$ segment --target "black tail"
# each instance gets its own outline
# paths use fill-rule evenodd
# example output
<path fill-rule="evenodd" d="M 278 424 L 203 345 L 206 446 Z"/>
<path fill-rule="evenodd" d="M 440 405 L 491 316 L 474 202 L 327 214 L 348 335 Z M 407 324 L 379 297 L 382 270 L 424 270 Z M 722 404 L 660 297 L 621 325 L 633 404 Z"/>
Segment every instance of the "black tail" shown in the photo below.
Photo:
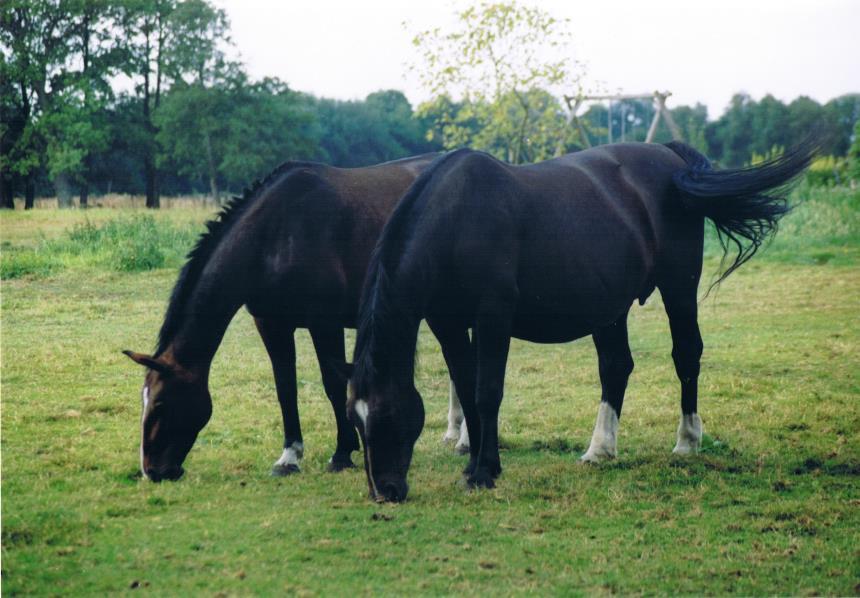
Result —
<path fill-rule="evenodd" d="M 706 157 L 684 143 L 672 142 L 666 145 L 686 161 L 688 168 L 674 174 L 673 179 L 685 207 L 712 220 L 717 230 L 725 261 L 732 245 L 737 250 L 734 260 L 720 275 L 714 285 L 718 284 L 754 255 L 765 240 L 777 230 L 779 219 L 791 210 L 787 197 L 791 186 L 810 164 L 820 147 L 816 141 L 808 141 L 776 158 L 755 166 L 739 169 L 714 170 Z"/>

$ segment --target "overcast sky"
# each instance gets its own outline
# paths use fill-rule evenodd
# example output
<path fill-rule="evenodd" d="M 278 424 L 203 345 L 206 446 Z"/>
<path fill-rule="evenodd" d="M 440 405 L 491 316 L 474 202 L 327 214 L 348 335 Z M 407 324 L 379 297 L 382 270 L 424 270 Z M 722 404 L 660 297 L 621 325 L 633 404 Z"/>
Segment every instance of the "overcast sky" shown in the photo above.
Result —
<path fill-rule="evenodd" d="M 556 17 L 569 17 L 576 58 L 588 63 L 590 76 L 605 83 L 606 88 L 631 93 L 672 90 L 670 105 L 706 103 L 711 119 L 721 115 L 733 93 L 743 90 L 757 99 L 769 92 L 785 102 L 803 94 L 823 102 L 848 92 L 860 92 L 860 0 L 603 0 L 521 0 L 523 4 L 538 5 Z M 374 90 L 393 88 L 403 90 L 413 104 L 427 98 L 415 76 L 408 75 L 405 65 L 416 57 L 410 40 L 415 31 L 452 24 L 454 11 L 472 3 L 461 0 L 280 0 L 213 0 L 230 16 L 235 44 L 252 77 L 277 76 L 297 90 L 340 99 L 361 99 Z"/>

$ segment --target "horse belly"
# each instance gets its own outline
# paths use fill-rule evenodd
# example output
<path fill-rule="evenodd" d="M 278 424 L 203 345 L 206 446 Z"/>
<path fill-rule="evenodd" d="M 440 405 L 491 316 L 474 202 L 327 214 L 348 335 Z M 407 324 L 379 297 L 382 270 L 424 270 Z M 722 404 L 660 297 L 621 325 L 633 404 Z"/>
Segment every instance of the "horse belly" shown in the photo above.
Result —
<path fill-rule="evenodd" d="M 513 319 L 512 336 L 519 339 L 537 343 L 551 344 L 569 342 L 590 335 L 593 331 L 586 321 L 575 316 L 542 314 L 532 312 L 522 313 L 518 312 Z"/>
<path fill-rule="evenodd" d="M 554 276 L 543 275 L 520 278 L 519 299 L 514 321 L 515 336 L 535 342 L 566 342 L 589 335 L 595 331 L 612 323 L 625 313 L 647 284 L 648 269 L 636 259 L 617 267 L 600 269 L 559 269 Z"/>

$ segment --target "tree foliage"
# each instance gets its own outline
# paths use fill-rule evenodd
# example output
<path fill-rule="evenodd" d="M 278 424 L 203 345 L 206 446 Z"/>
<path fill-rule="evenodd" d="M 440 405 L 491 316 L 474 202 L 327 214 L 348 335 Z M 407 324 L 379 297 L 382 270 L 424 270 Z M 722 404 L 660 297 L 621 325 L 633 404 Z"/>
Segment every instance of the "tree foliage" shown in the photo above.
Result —
<path fill-rule="evenodd" d="M 415 35 L 419 73 L 432 98 L 415 110 L 401 91 L 384 89 L 352 102 L 322 98 L 295 91 L 279 79 L 250 80 L 241 64 L 231 58 L 230 24 L 225 13 L 206 0 L 5 0 L 0 7 L 0 207 L 14 207 L 14 197 L 24 197 L 25 208 L 33 205 L 35 194 L 58 195 L 62 205 L 71 205 L 74 191 L 85 206 L 89 191 L 146 194 L 148 206 L 157 207 L 159 194 L 206 193 L 217 199 L 228 191 L 237 191 L 287 159 L 311 159 L 346 167 L 361 166 L 447 148 L 470 146 L 515 162 L 537 161 L 581 148 L 559 96 L 580 91 L 585 71 L 579 63 L 567 60 L 569 36 L 564 22 L 544 12 L 508 1 L 479 4 L 459 12 L 456 29 L 424 31 Z M 816 176 L 829 184 L 860 175 L 857 123 L 860 118 L 860 94 L 849 94 L 822 104 L 804 96 L 787 103 L 768 95 L 758 100 L 739 92 L 719 119 L 710 120 L 703 104 L 671 108 L 684 139 L 724 166 L 740 166 L 793 145 L 815 131 L 825 139 L 824 154 L 850 158 L 818 161 Z M 643 141 L 655 112 L 650 100 L 591 104 L 579 119 L 592 146 L 612 140 Z M 669 141 L 669 133 L 661 126 L 654 141 Z"/>
<path fill-rule="evenodd" d="M 422 114 L 432 116 L 442 143 L 447 147 L 468 145 L 494 153 L 500 157 L 516 163 L 546 157 L 542 151 L 543 139 L 555 119 L 547 119 L 547 112 L 561 114 L 561 106 L 550 92 L 574 93 L 579 90 L 584 72 L 583 64 L 568 59 L 570 37 L 565 20 L 559 20 L 539 8 L 523 6 L 512 0 L 494 3 L 482 3 L 459 12 L 457 27 L 451 31 L 434 29 L 418 33 L 412 40 L 421 57 L 420 64 L 414 66 L 425 88 L 436 98 L 444 98 L 443 102 L 432 101 L 419 109 Z M 461 102 L 460 109 L 454 113 L 446 108 L 451 105 L 451 98 Z M 473 128 L 464 124 L 476 122 L 478 134 L 472 134 Z"/>

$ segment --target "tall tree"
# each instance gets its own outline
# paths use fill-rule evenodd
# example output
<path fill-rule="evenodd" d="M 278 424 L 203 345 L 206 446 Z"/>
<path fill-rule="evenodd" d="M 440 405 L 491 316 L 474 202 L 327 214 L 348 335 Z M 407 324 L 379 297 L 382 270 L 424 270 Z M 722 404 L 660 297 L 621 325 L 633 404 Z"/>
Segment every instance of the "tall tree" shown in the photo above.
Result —
<path fill-rule="evenodd" d="M 13 105 L 19 123 L 15 128 L 4 132 L 4 137 L 14 134 L 15 143 L 8 153 L 4 152 L 4 171 L 8 170 L 24 179 L 27 192 L 27 207 L 31 206 L 31 191 L 34 177 L 43 164 L 46 142 L 40 123 L 42 116 L 53 109 L 54 99 L 65 87 L 67 78 L 66 63 L 72 51 L 69 44 L 71 16 L 67 6 L 45 0 L 9 0 L 0 7 L 2 22 L 0 33 L 3 51 L 4 79 L 14 82 L 18 92 L 16 98 L 4 98 L 4 106 Z"/>
<path fill-rule="evenodd" d="M 265 174 L 285 159 L 314 157 L 317 147 L 318 136 L 313 112 L 305 99 L 277 80 L 270 79 L 254 84 L 248 82 L 242 74 L 229 81 L 209 88 L 198 85 L 177 84 L 165 96 L 157 121 L 159 127 L 158 140 L 164 152 L 160 165 L 205 183 L 216 202 L 220 201 L 223 185 L 236 189 Z"/>
<path fill-rule="evenodd" d="M 32 205 L 32 178 L 37 170 L 44 167 L 53 181 L 61 208 L 72 205 L 71 194 L 73 184 L 82 183 L 82 201 L 86 203 L 86 170 L 88 157 L 104 144 L 105 135 L 99 115 L 112 96 L 109 80 L 120 60 L 113 34 L 113 8 L 103 0 L 12 0 L 2 6 L 2 39 L 4 50 L 4 75 L 14 82 L 20 91 L 11 103 L 17 106 L 18 123 L 14 152 L 4 153 L 10 169 L 26 180 L 27 207 Z"/>
<path fill-rule="evenodd" d="M 123 34 L 127 41 L 130 59 L 125 66 L 127 74 L 135 80 L 135 90 L 140 100 L 140 106 L 142 113 L 142 125 L 145 135 L 144 144 L 141 149 L 143 155 L 146 203 L 147 208 L 160 208 L 155 136 L 157 132 L 152 115 L 160 108 L 162 87 L 165 77 L 167 22 L 169 16 L 175 8 L 175 0 L 127 0 L 122 20 Z"/>
<path fill-rule="evenodd" d="M 134 78 L 143 116 L 143 125 L 147 138 L 143 153 L 147 208 L 158 208 L 160 204 L 158 165 L 159 155 L 157 116 L 165 90 L 176 82 L 205 88 L 220 77 L 225 65 L 221 45 L 229 43 L 229 23 L 224 11 L 216 8 L 204 0 L 126 0 L 123 24 L 132 59 L 129 63 L 128 74 Z M 214 163 L 210 159 L 210 170 L 214 170 Z"/>
<path fill-rule="evenodd" d="M 504 151 L 500 157 L 516 163 L 528 159 L 528 140 L 541 132 L 545 118 L 546 96 L 532 91 L 540 89 L 571 94 L 579 90 L 584 72 L 583 64 L 568 59 L 570 36 L 563 20 L 559 20 L 539 8 L 522 6 L 512 1 L 487 3 L 465 9 L 457 14 L 458 23 L 454 30 L 446 32 L 436 29 L 421 32 L 412 40 L 421 55 L 420 64 L 415 66 L 426 89 L 434 96 L 461 98 L 476 110 L 485 127 L 493 127 L 493 140 L 503 139 Z M 440 129 L 456 132 L 455 139 L 459 140 L 464 132 L 456 126 L 457 122 L 443 122 Z M 498 147 L 482 147 L 480 138 L 469 139 L 473 146 L 499 153 Z M 445 139 L 445 143 L 450 146 L 452 139 Z"/>

